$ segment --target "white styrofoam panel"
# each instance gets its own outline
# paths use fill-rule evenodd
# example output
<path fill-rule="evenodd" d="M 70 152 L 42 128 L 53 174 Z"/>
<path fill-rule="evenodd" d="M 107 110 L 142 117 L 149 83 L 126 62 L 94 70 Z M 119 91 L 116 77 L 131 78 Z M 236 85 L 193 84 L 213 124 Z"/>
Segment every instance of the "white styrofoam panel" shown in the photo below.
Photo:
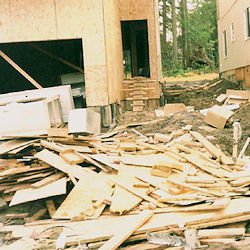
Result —
<path fill-rule="evenodd" d="M 40 102 L 24 103 L 14 103 L 1 107 L 0 108 L 0 136 L 29 135 L 33 135 L 42 133 L 46 133 L 47 130 L 50 126 L 50 121 L 48 113 L 47 106 L 45 101 L 38 101 Z"/>
<path fill-rule="evenodd" d="M 85 109 L 77 109 L 73 110 L 70 110 L 69 115 L 69 121 L 68 123 L 69 133 L 80 133 L 84 132 L 94 134 L 100 133 L 101 127 L 101 117 L 99 113 Z"/>
<path fill-rule="evenodd" d="M 15 92 L 0 95 L 0 105 L 3 104 L 7 103 L 16 102 L 41 98 L 51 98 L 54 96 L 59 95 L 60 97 L 60 102 L 62 107 L 63 119 L 64 122 L 68 122 L 68 118 L 69 110 L 74 109 L 74 105 L 72 96 L 71 92 L 71 88 L 68 84 L 67 86 L 58 86 L 54 87 L 46 88 L 31 90 Z"/>

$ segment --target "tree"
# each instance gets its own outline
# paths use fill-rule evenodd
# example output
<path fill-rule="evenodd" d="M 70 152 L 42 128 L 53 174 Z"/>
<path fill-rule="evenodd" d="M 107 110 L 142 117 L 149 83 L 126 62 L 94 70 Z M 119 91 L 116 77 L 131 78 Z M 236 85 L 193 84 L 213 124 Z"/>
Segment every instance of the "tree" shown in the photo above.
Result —
<path fill-rule="evenodd" d="M 181 0 L 181 17 L 182 35 L 182 46 L 183 58 L 182 56 L 183 65 L 184 69 L 187 69 L 188 64 L 189 60 L 188 45 L 188 38 L 187 33 L 188 35 L 187 16 L 187 1 L 185 0 Z"/>
<path fill-rule="evenodd" d="M 200 0 L 196 0 L 192 2 L 195 6 L 194 10 L 190 13 L 188 18 L 190 23 L 188 31 L 188 35 L 190 42 L 190 58 L 192 67 L 198 67 L 203 64 L 208 65 L 212 69 L 214 69 L 218 62 L 218 46 L 217 29 L 216 0 L 205 0 L 207 1 Z"/>
<path fill-rule="evenodd" d="M 173 39 L 172 37 L 173 41 L 173 59 L 174 67 L 176 67 L 178 63 L 178 51 L 177 34 L 177 24 L 176 9 L 176 5 L 175 0 L 171 0 L 172 17 L 172 33 Z"/>
<path fill-rule="evenodd" d="M 182 50 L 182 66 L 184 70 L 191 67 L 194 69 L 207 68 L 213 69 L 218 66 L 218 40 L 217 35 L 216 0 L 159 0 L 161 20 L 161 28 L 162 54 L 163 70 L 174 73 L 181 70 L 181 66 L 178 62 L 178 51 Z M 172 39 L 166 39 L 170 34 L 172 34 Z"/>

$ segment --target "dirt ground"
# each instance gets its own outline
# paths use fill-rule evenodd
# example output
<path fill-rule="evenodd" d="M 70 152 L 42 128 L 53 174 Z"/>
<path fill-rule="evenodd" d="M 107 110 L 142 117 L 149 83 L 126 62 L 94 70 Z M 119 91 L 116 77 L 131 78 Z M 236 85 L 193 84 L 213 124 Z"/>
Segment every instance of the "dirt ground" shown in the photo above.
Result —
<path fill-rule="evenodd" d="M 183 82 L 170 82 L 164 83 L 163 91 L 167 103 L 184 103 L 185 105 L 194 107 L 194 112 L 183 112 L 175 114 L 170 117 L 160 118 L 155 116 L 155 111 L 144 111 L 140 113 L 127 112 L 121 115 L 118 120 L 118 125 L 121 125 L 133 123 L 137 123 L 161 119 L 160 121 L 150 125 L 144 125 L 136 127 L 137 130 L 147 136 L 151 136 L 155 133 L 160 133 L 167 134 L 173 131 L 181 128 L 186 125 L 193 125 L 192 130 L 200 132 L 205 136 L 214 136 L 209 138 L 213 144 L 217 144 L 226 153 L 230 155 L 232 154 L 233 139 L 233 128 L 231 123 L 222 130 L 212 127 L 204 122 L 204 117 L 200 112 L 201 109 L 209 108 L 216 104 L 220 105 L 215 98 L 221 94 L 225 94 L 227 89 L 239 89 L 239 87 L 234 83 L 225 80 L 216 86 L 202 92 L 198 93 L 194 90 L 191 90 L 185 93 L 175 96 L 167 96 L 167 90 L 180 90 L 200 86 L 208 82 L 212 84 L 218 81 L 218 79 L 211 80 L 213 81 L 204 80 L 192 82 L 187 81 Z M 238 109 L 232 117 L 234 121 L 240 120 L 242 131 L 242 136 L 239 142 L 238 147 L 239 151 L 243 146 L 245 142 L 250 135 L 250 105 L 242 106 L 239 110 Z M 249 146 L 245 154 L 246 155 L 250 155 L 250 148 Z"/>

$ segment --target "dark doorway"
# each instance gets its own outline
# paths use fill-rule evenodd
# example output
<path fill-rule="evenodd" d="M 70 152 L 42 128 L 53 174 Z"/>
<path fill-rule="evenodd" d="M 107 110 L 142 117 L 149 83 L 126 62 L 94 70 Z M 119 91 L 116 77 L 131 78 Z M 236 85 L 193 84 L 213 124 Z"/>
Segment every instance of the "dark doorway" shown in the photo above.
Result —
<path fill-rule="evenodd" d="M 150 77 L 149 53 L 148 35 L 148 31 L 147 20 L 139 20 L 135 21 L 121 21 L 122 31 L 123 46 L 124 68 L 124 73 L 126 78 L 131 77 L 141 76 L 146 77 Z"/>
<path fill-rule="evenodd" d="M 21 42 L 0 44 L 0 49 L 12 60 L 18 65 L 44 88 L 63 85 L 71 85 L 73 98 L 74 98 L 75 107 L 86 107 L 85 84 L 84 75 L 83 56 L 82 39 L 72 39 L 70 40 L 60 40 L 31 42 Z M 0 56 L 0 72 L 1 76 L 0 81 L 0 94 L 19 91 L 27 90 L 35 88 L 30 82 L 17 71 L 6 61 Z"/>

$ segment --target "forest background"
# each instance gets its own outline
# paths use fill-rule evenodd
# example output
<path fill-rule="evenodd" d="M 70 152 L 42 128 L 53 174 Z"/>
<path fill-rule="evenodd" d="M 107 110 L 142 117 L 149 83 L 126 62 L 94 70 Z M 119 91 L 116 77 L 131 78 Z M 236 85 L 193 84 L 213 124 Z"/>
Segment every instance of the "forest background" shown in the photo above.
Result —
<path fill-rule="evenodd" d="M 161 35 L 162 62 L 163 70 L 163 75 L 170 76 L 183 75 L 188 72 L 202 73 L 215 72 L 218 67 L 218 45 L 217 22 L 217 17 L 216 0 L 159 0 L 160 25 Z"/>

